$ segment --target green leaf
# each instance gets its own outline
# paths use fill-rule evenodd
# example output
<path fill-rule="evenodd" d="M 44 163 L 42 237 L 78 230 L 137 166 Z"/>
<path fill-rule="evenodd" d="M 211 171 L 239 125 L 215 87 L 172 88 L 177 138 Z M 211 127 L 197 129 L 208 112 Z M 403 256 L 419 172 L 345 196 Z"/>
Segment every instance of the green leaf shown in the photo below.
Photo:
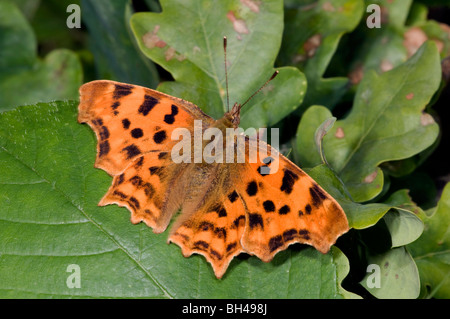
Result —
<path fill-rule="evenodd" d="M 132 225 L 129 210 L 113 205 L 100 208 L 97 204 L 109 187 L 112 180 L 106 173 L 93 167 L 95 156 L 95 137 L 89 127 L 77 123 L 77 101 L 68 101 L 19 107 L 12 111 L 0 113 L 0 297 L 19 298 L 112 297 L 193 298 L 329 298 L 358 297 L 342 289 L 341 282 L 350 269 L 347 258 L 334 246 L 328 254 L 323 254 L 310 247 L 295 245 L 276 255 L 272 262 L 266 263 L 244 254 L 233 260 L 225 276 L 220 280 L 216 279 L 211 267 L 202 256 L 183 257 L 179 248 L 176 244 L 166 245 L 167 233 L 155 234 L 144 224 Z M 67 281 L 72 274 L 68 268 L 72 263 L 80 267 L 80 288 L 68 288 Z"/>
<path fill-rule="evenodd" d="M 368 272 L 360 284 L 374 296 L 381 299 L 413 299 L 419 297 L 420 285 L 419 275 L 415 262 L 404 246 L 398 248 L 394 248 L 385 253 L 369 256 L 367 262 L 375 268 L 367 268 L 370 269 L 378 269 L 372 272 Z M 377 285 L 377 278 L 379 281 L 379 285 Z"/>
<path fill-rule="evenodd" d="M 436 47 L 433 43 L 427 42 L 407 62 L 388 72 L 378 75 L 374 72 L 367 74 L 359 85 L 352 110 L 345 119 L 338 120 L 323 140 L 324 152 L 329 163 L 344 182 L 354 200 L 358 202 L 369 201 L 382 191 L 384 177 L 379 165 L 383 162 L 408 158 L 422 151 L 434 143 L 438 135 L 439 129 L 432 117 L 423 111 L 440 84 L 440 70 L 439 57 Z M 318 156 L 309 156 L 314 146 L 314 137 L 309 135 L 316 127 L 311 127 L 333 115 L 322 107 L 314 107 L 302 117 L 297 136 L 301 136 L 294 146 L 302 164 L 311 167 L 318 164 Z"/>
<path fill-rule="evenodd" d="M 391 235 L 392 247 L 398 247 L 409 244 L 418 238 L 422 234 L 424 227 L 423 223 L 420 218 L 416 214 L 422 210 L 413 203 L 408 193 L 408 190 L 399 190 L 391 195 L 384 203 L 394 206 L 396 210 L 392 210 L 387 214 L 383 218 Z"/>
<path fill-rule="evenodd" d="M 155 66 L 141 53 L 133 36 L 128 22 L 131 15 L 131 3 L 127 0 L 108 1 L 102 0 L 82 0 L 83 13 L 82 17 L 89 30 L 91 51 L 94 53 L 99 78 L 141 85 L 146 87 L 155 88 L 159 81 L 157 72 Z"/>
<path fill-rule="evenodd" d="M 332 109 L 346 91 L 348 82 L 346 77 L 323 78 L 324 74 L 342 36 L 351 31 L 356 27 L 363 13 L 364 5 L 363 0 L 341 0 L 335 1 L 321 0 L 313 3 L 304 3 L 304 1 L 290 1 L 287 6 L 282 47 L 280 53 L 279 59 L 281 63 L 295 66 L 304 71 L 308 82 L 308 88 L 303 105 L 296 113 L 300 113 L 307 107 L 313 104 L 320 104 Z"/>
<path fill-rule="evenodd" d="M 69 50 L 61 49 L 52 51 L 42 61 L 36 56 L 37 46 L 35 37 L 31 28 L 19 9 L 9 1 L 1 1 L 0 6 L 0 48 L 0 91 L 0 111 L 8 110 L 14 108 L 15 106 L 58 99 L 69 99 L 78 97 L 78 88 L 82 82 L 82 71 L 80 63 L 76 55 Z"/>
<path fill-rule="evenodd" d="M 418 266 L 421 280 L 422 297 L 446 298 L 450 298 L 450 207 L 450 183 L 448 183 L 444 189 L 437 207 L 426 212 L 421 212 L 419 216 L 421 217 L 425 225 L 425 230 L 420 238 L 408 246 Z"/>
<path fill-rule="evenodd" d="M 376 0 L 378 1 L 367 0 L 365 5 L 375 4 L 379 5 L 381 9 L 381 28 L 375 28 L 371 29 L 367 27 L 366 23 L 361 23 L 354 33 L 348 44 L 359 42 L 357 48 L 346 48 L 340 53 L 342 58 L 350 51 L 343 51 L 346 49 L 351 51 L 354 58 L 350 64 L 349 75 L 353 84 L 357 84 L 369 70 L 374 70 L 378 73 L 382 73 L 388 71 L 404 62 L 415 53 L 426 40 L 432 40 L 437 44 L 441 57 L 444 58 L 450 54 L 450 41 L 448 25 L 440 24 L 432 20 L 425 20 L 427 13 L 422 6 L 410 0 L 402 1 Z M 412 25 L 405 25 L 407 18 L 411 20 Z M 367 13 L 363 20 L 367 19 L 370 13 Z"/>
<path fill-rule="evenodd" d="M 418 47 L 409 55 L 406 46 L 406 42 L 403 37 L 406 29 L 404 25 L 412 2 L 411 0 L 401 1 L 395 1 L 383 0 L 371 1 L 365 0 L 366 7 L 372 4 L 377 4 L 380 8 L 381 14 L 380 21 L 381 23 L 380 28 L 367 28 L 367 19 L 373 20 L 373 12 L 366 12 L 359 26 L 346 44 L 349 46 L 353 43 L 358 43 L 358 47 L 343 47 L 340 53 L 340 59 L 350 53 L 354 56 L 350 64 L 346 61 L 349 66 L 348 73 L 352 84 L 358 84 L 364 76 L 372 70 L 381 73 L 388 71 L 406 61 L 410 55 L 412 55 Z M 343 64 L 342 60 L 336 63 Z"/>
<path fill-rule="evenodd" d="M 258 3 L 253 2 L 253 6 L 243 1 L 196 1 L 167 0 L 161 1 L 162 13 L 136 13 L 131 20 L 131 26 L 143 53 L 171 73 L 175 81 L 162 83 L 157 89 L 195 103 L 209 115 L 216 118 L 222 117 L 227 108 L 224 63 L 223 37 L 228 36 L 227 54 L 230 104 L 236 101 L 243 102 L 274 74 L 273 65 L 280 47 L 283 24 L 283 8 L 281 0 L 271 0 Z M 294 67 L 281 67 L 277 77 L 241 111 L 241 125 L 244 129 L 250 127 L 265 127 L 275 124 L 298 107 L 302 100 L 306 90 L 305 76 Z"/>

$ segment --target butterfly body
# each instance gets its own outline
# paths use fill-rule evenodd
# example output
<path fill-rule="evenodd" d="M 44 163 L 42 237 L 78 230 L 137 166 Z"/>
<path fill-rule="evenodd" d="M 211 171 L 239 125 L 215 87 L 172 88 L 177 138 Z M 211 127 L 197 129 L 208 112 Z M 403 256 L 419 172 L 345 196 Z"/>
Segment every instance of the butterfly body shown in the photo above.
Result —
<path fill-rule="evenodd" d="M 235 160 L 239 157 L 237 138 L 218 140 L 211 137 L 203 139 L 203 134 L 209 129 L 217 129 L 225 138 L 229 129 L 237 129 L 241 105 L 237 104 L 219 120 L 215 120 L 204 113 L 194 104 L 153 90 L 133 85 L 103 80 L 84 84 L 80 89 L 79 122 L 88 123 L 96 134 L 98 142 L 95 166 L 104 170 L 113 177 L 112 185 L 98 205 L 116 204 L 130 209 L 132 223 L 145 222 L 156 234 L 165 231 L 173 216 L 181 209 L 180 213 L 172 224 L 168 240 L 180 246 L 185 257 L 195 253 L 203 255 L 211 264 L 217 278 L 222 277 L 233 257 L 243 252 L 256 256 L 265 261 L 270 261 L 276 253 L 297 242 L 311 245 L 325 254 L 337 238 L 348 230 L 348 224 L 345 214 L 339 204 L 302 170 L 262 140 L 253 145 L 248 138 L 244 139 L 245 148 L 242 161 Z M 191 147 L 186 153 L 183 161 L 174 161 L 172 151 L 180 141 L 172 139 L 177 129 L 184 129 L 189 136 L 202 135 L 200 147 L 191 139 Z M 211 144 L 225 148 L 230 145 L 235 152 L 230 161 L 211 161 L 201 156 Z M 255 151 L 259 156 L 252 162 L 249 151 Z M 196 128 L 196 121 L 201 121 L 201 126 Z"/>

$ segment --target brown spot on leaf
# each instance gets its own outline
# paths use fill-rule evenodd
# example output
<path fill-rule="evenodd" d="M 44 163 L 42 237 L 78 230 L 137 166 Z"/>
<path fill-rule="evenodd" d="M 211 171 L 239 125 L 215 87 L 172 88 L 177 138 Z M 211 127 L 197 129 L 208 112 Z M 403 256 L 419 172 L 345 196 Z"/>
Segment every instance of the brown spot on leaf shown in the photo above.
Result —
<path fill-rule="evenodd" d="M 145 46 L 150 49 L 157 47 L 162 48 L 166 46 L 166 42 L 160 39 L 157 33 L 159 30 L 160 26 L 156 25 L 153 30 L 146 33 L 142 36 L 142 40 L 143 40 Z"/>
<path fill-rule="evenodd" d="M 432 40 L 436 45 L 439 52 L 440 53 L 441 53 L 444 47 L 444 43 L 440 40 L 436 39 L 432 39 Z"/>
<path fill-rule="evenodd" d="M 312 36 L 303 44 L 303 49 L 304 49 L 307 56 L 307 57 L 311 58 L 315 53 L 317 48 L 320 46 L 321 42 L 321 36 L 320 34 L 316 34 Z"/>
<path fill-rule="evenodd" d="M 259 13 L 259 8 L 260 2 L 258 2 L 250 0 L 240 0 L 241 3 L 246 6 L 252 11 L 256 13 Z"/>
<path fill-rule="evenodd" d="M 382 72 L 386 72 L 392 69 L 393 69 L 394 65 L 388 60 L 387 59 L 383 59 L 380 64 L 380 69 Z"/>
<path fill-rule="evenodd" d="M 350 81 L 350 83 L 354 85 L 359 83 L 362 79 L 364 75 L 363 63 L 358 63 L 354 69 L 350 72 L 348 76 Z"/>
<path fill-rule="evenodd" d="M 428 38 L 424 31 L 418 27 L 412 27 L 404 33 L 404 39 L 403 44 L 407 51 L 407 53 L 408 57 L 412 56 L 419 48 Z"/>
<path fill-rule="evenodd" d="M 244 20 L 240 19 L 237 19 L 233 11 L 229 11 L 226 16 L 227 16 L 228 20 L 232 22 L 234 30 L 238 33 L 241 34 L 248 34 L 249 32 L 249 31 Z"/>
<path fill-rule="evenodd" d="M 411 100 L 414 96 L 414 93 L 410 92 L 412 93 L 410 93 L 405 96 L 407 100 Z"/>
<path fill-rule="evenodd" d="M 422 126 L 427 126 L 435 123 L 434 119 L 433 118 L 430 114 L 426 113 L 422 113 L 420 120 Z"/>
<path fill-rule="evenodd" d="M 175 49 L 173 47 L 169 47 L 165 52 L 165 57 L 166 61 L 170 61 L 171 59 L 175 57 L 176 53 Z"/>
<path fill-rule="evenodd" d="M 334 135 L 336 138 L 341 139 L 345 137 L 345 134 L 343 129 L 341 128 L 343 127 L 338 127 Z"/>
<path fill-rule="evenodd" d="M 366 176 L 363 181 L 368 184 L 372 183 L 375 179 L 377 175 L 377 171 L 374 171 L 374 172 Z"/>
<path fill-rule="evenodd" d="M 187 57 L 182 54 L 178 54 L 177 56 L 176 54 L 176 59 L 181 62 L 182 60 L 183 62 L 186 58 Z"/>
<path fill-rule="evenodd" d="M 323 2 L 322 8 L 324 11 L 328 11 L 332 12 L 336 10 L 335 9 L 331 2 L 325 2 L 324 4 Z"/>

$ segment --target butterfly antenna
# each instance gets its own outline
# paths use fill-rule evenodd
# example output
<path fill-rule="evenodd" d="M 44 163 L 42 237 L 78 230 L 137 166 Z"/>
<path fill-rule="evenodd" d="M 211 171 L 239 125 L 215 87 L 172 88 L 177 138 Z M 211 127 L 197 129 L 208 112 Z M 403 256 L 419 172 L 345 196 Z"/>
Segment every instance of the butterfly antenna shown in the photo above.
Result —
<path fill-rule="evenodd" d="M 230 111 L 229 106 L 229 99 L 228 84 L 228 80 L 227 63 L 226 49 L 227 45 L 227 38 L 225 35 L 223 39 L 224 55 L 224 60 L 225 76 L 226 86 L 227 104 L 227 112 L 229 112 Z"/>
<path fill-rule="evenodd" d="M 270 78 L 256 91 L 239 107 L 241 108 L 247 103 L 257 94 L 272 80 L 278 75 L 279 71 L 277 69 Z"/>

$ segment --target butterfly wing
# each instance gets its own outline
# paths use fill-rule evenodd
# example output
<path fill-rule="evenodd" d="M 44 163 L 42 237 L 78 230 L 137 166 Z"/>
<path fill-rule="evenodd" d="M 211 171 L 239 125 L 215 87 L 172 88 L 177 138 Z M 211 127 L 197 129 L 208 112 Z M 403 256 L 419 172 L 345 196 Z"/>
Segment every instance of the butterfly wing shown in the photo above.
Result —
<path fill-rule="evenodd" d="M 199 165 L 189 167 L 193 170 L 188 174 L 194 178 L 188 185 L 189 193 L 186 200 L 183 204 L 182 212 L 172 227 L 168 242 L 173 242 L 180 246 L 185 257 L 195 253 L 203 255 L 212 266 L 217 278 L 222 277 L 233 257 L 244 251 L 240 242 L 245 226 L 245 207 L 230 178 L 234 174 L 235 166 L 231 164 L 213 164 L 206 167 Z"/>
<path fill-rule="evenodd" d="M 202 181 L 192 181 L 191 189 L 199 185 L 211 185 L 211 189 L 203 189 L 202 201 L 190 205 L 184 202 L 182 214 L 172 228 L 169 240 L 179 245 L 182 249 L 183 255 L 189 256 L 193 253 L 201 254 L 210 262 L 217 277 L 221 278 L 234 256 L 244 252 L 255 255 L 264 261 L 270 261 L 276 253 L 297 242 L 311 245 L 325 254 L 337 238 L 349 229 L 346 216 L 339 204 L 310 177 L 294 164 L 263 141 L 259 141 L 259 146 L 249 143 L 247 138 L 246 143 L 246 163 L 216 164 L 204 174 L 200 172 L 191 172 L 189 176 L 202 176 Z M 250 148 L 255 151 L 256 157 L 250 160 Z"/>
<path fill-rule="evenodd" d="M 195 105 L 186 101 L 144 87 L 105 80 L 99 80 L 84 84 L 80 89 L 80 99 L 78 121 L 82 123 L 87 123 L 96 133 L 98 141 L 97 150 L 96 167 L 101 168 L 112 175 L 119 175 L 135 159 L 143 154 L 153 151 L 170 151 L 170 139 L 172 132 L 175 128 L 192 128 L 194 119 L 200 119 L 206 123 L 212 123 L 214 120 L 205 114 Z"/>
<path fill-rule="evenodd" d="M 246 220 L 245 229 L 241 241 L 242 246 L 245 251 L 258 257 L 264 261 L 270 261 L 276 253 L 284 249 L 289 245 L 297 242 L 311 245 L 323 253 L 327 252 L 339 236 L 348 231 L 349 227 L 345 213 L 337 202 L 310 177 L 297 166 L 269 145 L 260 140 L 257 147 L 246 139 L 246 150 L 253 149 L 257 155 L 256 160 L 249 161 L 250 154 L 248 151 L 246 165 L 239 166 L 239 182 L 236 189 L 245 203 L 246 211 Z"/>
<path fill-rule="evenodd" d="M 208 125 L 215 122 L 192 103 L 143 87 L 111 81 L 100 80 L 87 83 L 80 87 L 79 122 L 89 124 L 96 134 L 98 142 L 97 147 L 96 167 L 101 168 L 114 177 L 113 183 L 99 205 L 117 204 L 126 207 L 132 212 L 131 221 L 135 223 L 143 221 L 157 233 L 165 230 L 172 216 L 180 206 L 180 190 L 173 184 L 182 185 L 176 182 L 178 175 L 182 174 L 186 166 L 173 163 L 170 152 L 174 142 L 170 139 L 174 128 L 186 128 L 193 131 L 193 120 L 201 120 Z"/>
<path fill-rule="evenodd" d="M 297 166 L 262 141 L 256 147 L 246 139 L 246 150 L 255 150 L 257 161 L 250 161 L 250 151 L 246 153 L 246 163 L 215 163 L 208 165 L 175 164 L 169 155 L 174 144 L 170 137 L 175 128 L 186 128 L 193 134 L 194 120 L 202 120 L 206 128 L 215 122 L 194 104 L 142 87 L 110 81 L 94 81 L 80 87 L 79 122 L 87 122 L 95 132 L 98 138 L 96 165 L 113 176 L 113 183 L 99 205 L 116 204 L 127 207 L 132 213 L 131 220 L 134 224 L 143 221 L 156 232 L 164 232 L 174 213 L 183 205 L 182 214 L 176 219 L 168 240 L 181 246 L 184 257 L 195 253 L 202 254 L 211 263 L 217 278 L 222 277 L 232 259 L 241 252 L 253 254 L 265 261 L 270 261 L 277 252 L 296 242 L 311 244 L 324 254 L 342 233 L 348 231 L 348 224 L 345 214 L 338 203 Z"/>

